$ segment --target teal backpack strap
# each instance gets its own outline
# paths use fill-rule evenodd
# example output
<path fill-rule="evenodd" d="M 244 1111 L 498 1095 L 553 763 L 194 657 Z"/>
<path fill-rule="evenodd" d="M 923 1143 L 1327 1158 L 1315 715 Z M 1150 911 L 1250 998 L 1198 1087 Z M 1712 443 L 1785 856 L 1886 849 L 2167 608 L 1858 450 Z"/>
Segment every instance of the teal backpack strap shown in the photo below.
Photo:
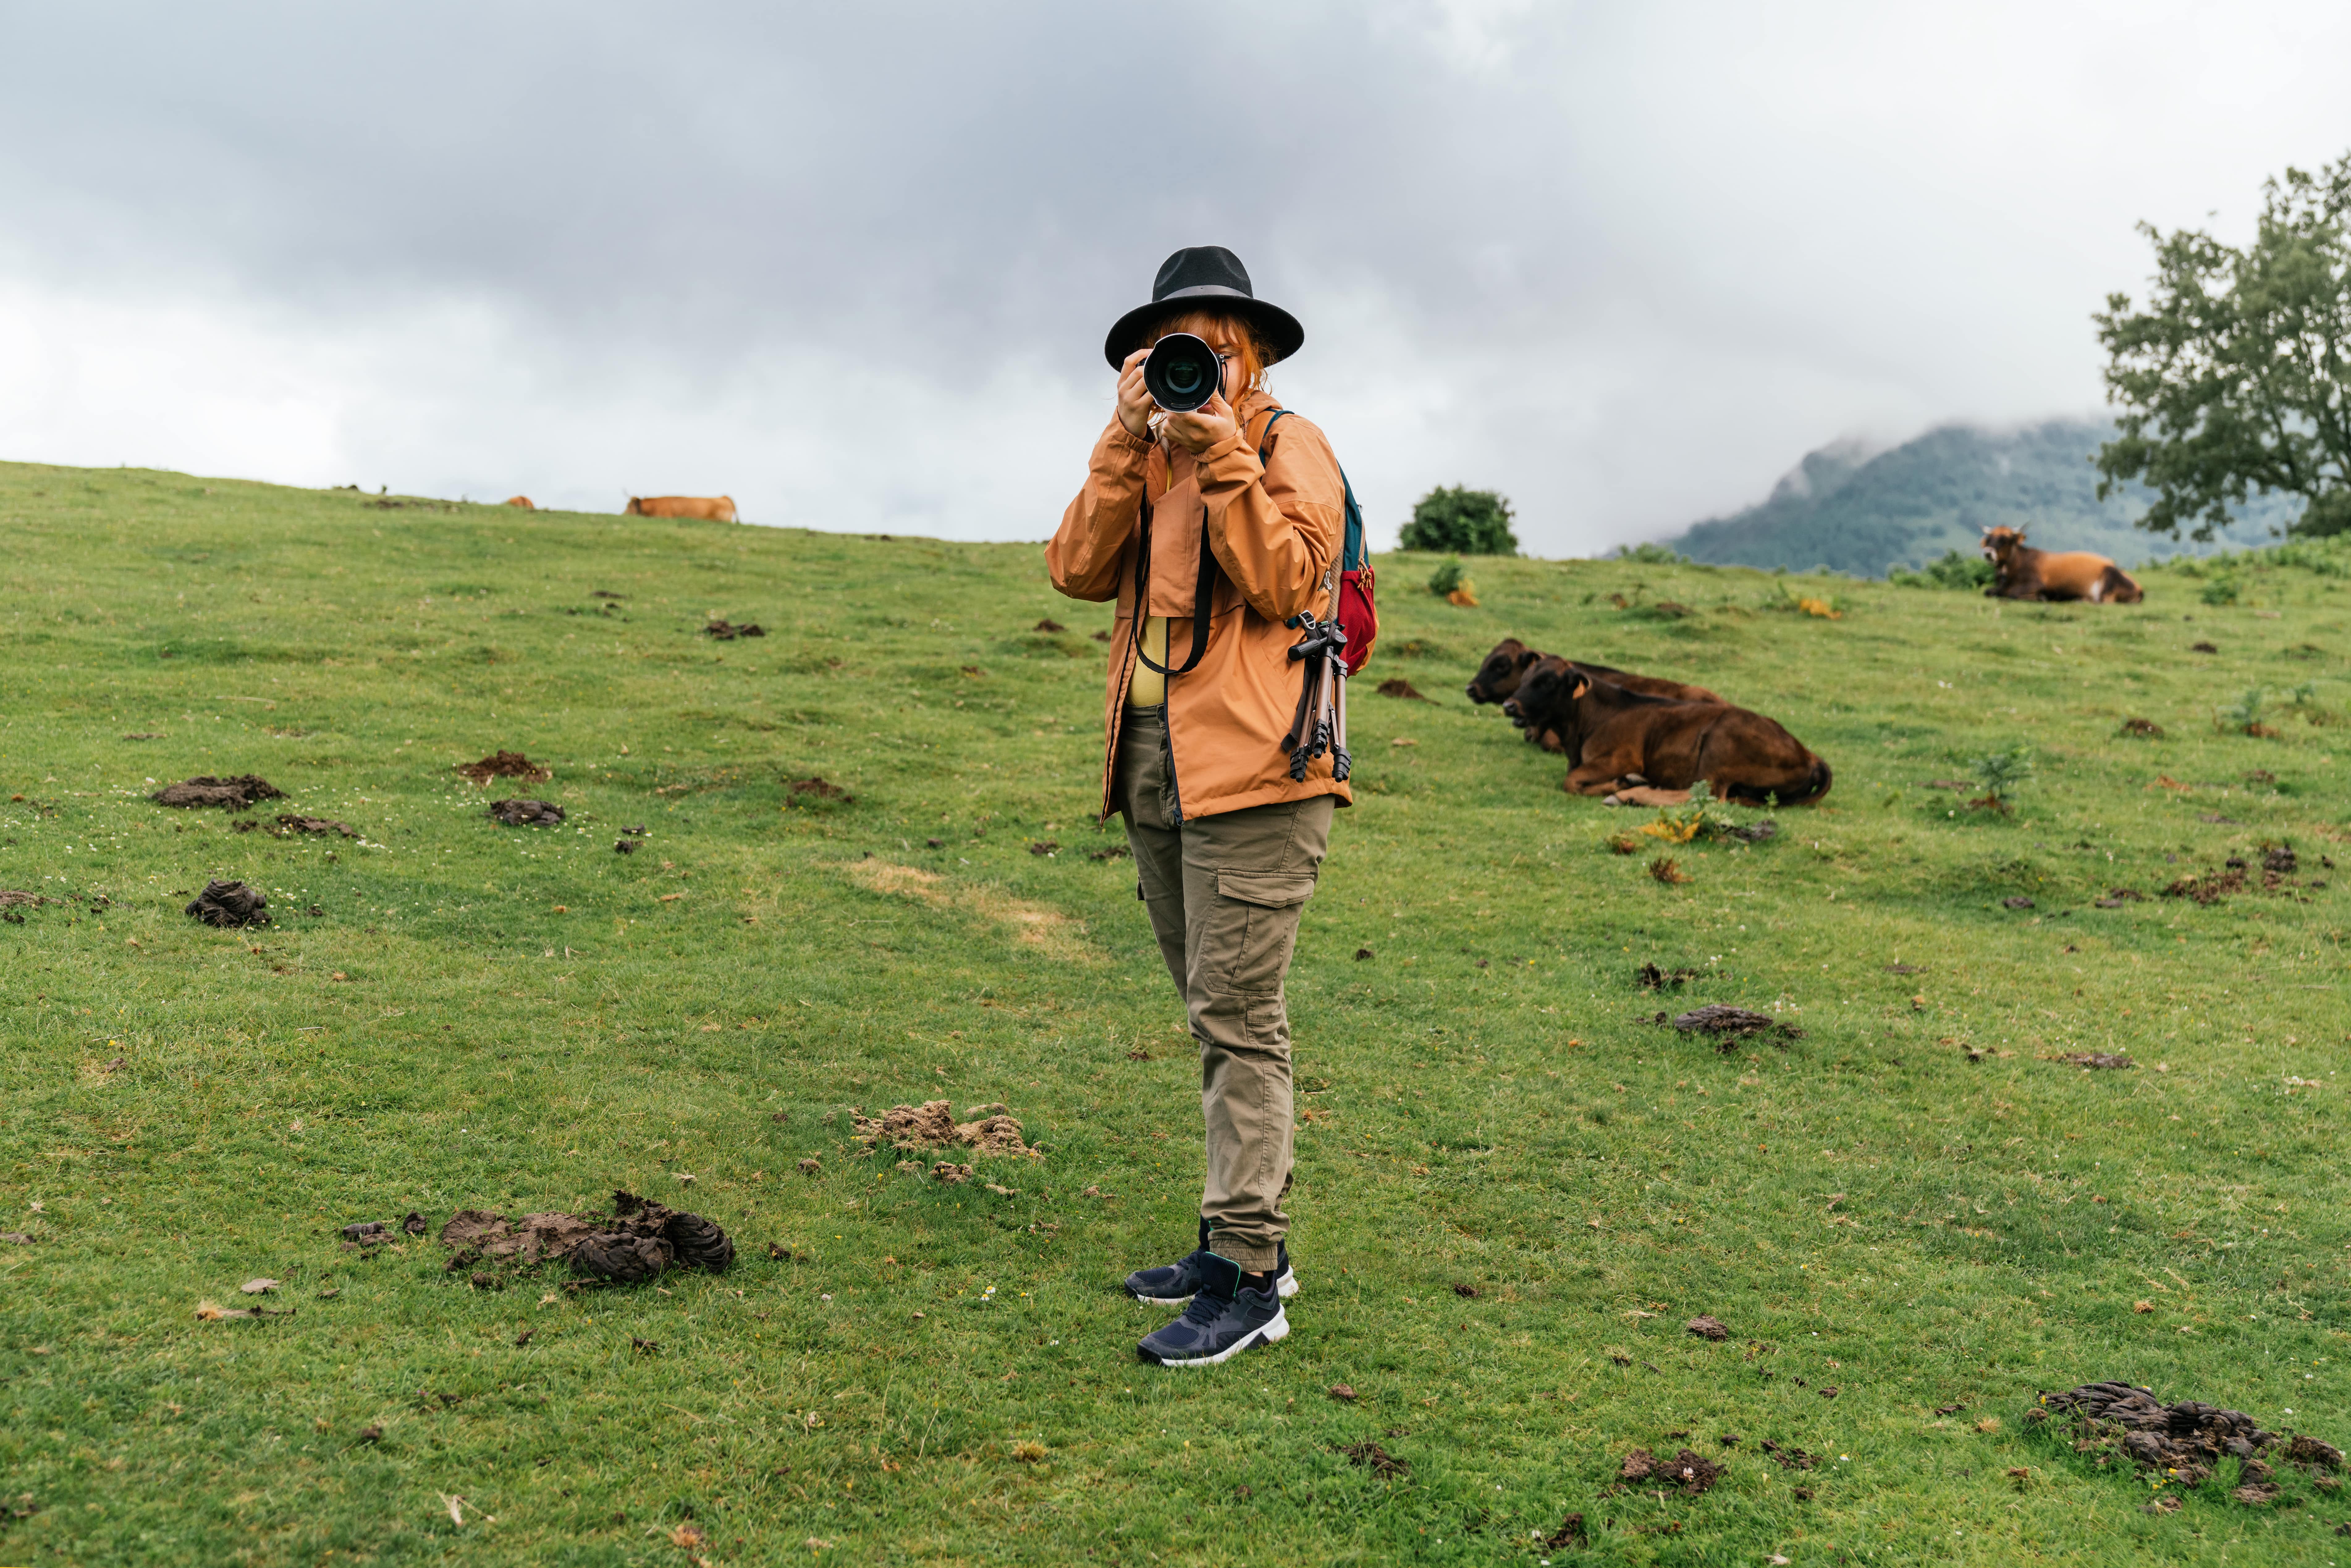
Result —
<path fill-rule="evenodd" d="M 1343 549 L 1342 570 L 1359 571 L 1367 564 L 1364 521 L 1353 490 L 1342 468 L 1345 525 Z M 1272 441 L 1273 424 L 1293 411 L 1279 408 L 1273 412 L 1261 434 L 1259 455 L 1261 466 L 1269 460 Z"/>
<path fill-rule="evenodd" d="M 1259 453 L 1261 467 L 1269 458 L 1272 441 L 1273 425 L 1281 418 L 1292 412 L 1285 409 L 1276 409 L 1269 419 L 1261 435 Z"/>
<path fill-rule="evenodd" d="M 1344 496 L 1344 532 L 1341 570 L 1347 572 L 1363 570 L 1367 565 L 1364 520 L 1351 485 L 1341 469 Z"/>

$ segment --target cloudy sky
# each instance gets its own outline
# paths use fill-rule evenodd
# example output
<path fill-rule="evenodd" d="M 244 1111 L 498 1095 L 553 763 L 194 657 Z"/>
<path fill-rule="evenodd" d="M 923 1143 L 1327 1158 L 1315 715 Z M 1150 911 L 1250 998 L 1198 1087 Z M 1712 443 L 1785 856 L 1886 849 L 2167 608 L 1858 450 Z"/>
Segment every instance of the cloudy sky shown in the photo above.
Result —
<path fill-rule="evenodd" d="M 0 0 L 10 84 L 0 110 L 0 458 L 200 472 L 616 510 L 627 493 L 731 492 L 754 522 L 1001 539 L 1050 533 L 1110 403 L 1101 337 L 1178 245 L 1224 243 L 1309 330 L 1275 389 L 1332 434 L 1383 541 L 1432 484 L 1499 486 L 1537 553 L 1587 554 L 1758 499 L 1802 452 L 1843 434 L 1896 440 L 1949 419 L 1999 423 L 2095 410 L 2102 395 L 2088 313 L 2148 270 L 2137 221 L 2245 232 L 2264 175 L 2351 151 L 2351 7 L 2262 3 L 1528 3 L 806 5 L 33 5 Z"/>

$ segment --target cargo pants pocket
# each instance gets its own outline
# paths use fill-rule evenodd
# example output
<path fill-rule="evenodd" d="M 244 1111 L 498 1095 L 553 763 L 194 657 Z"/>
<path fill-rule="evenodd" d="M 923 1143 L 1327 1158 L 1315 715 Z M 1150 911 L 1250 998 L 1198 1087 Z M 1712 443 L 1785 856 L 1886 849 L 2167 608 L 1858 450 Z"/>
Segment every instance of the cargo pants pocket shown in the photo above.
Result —
<path fill-rule="evenodd" d="M 1304 904 L 1317 885 L 1313 871 L 1258 872 L 1222 870 L 1216 873 L 1219 904 L 1207 978 L 1210 988 L 1247 998 L 1277 995 L 1289 966 Z"/>

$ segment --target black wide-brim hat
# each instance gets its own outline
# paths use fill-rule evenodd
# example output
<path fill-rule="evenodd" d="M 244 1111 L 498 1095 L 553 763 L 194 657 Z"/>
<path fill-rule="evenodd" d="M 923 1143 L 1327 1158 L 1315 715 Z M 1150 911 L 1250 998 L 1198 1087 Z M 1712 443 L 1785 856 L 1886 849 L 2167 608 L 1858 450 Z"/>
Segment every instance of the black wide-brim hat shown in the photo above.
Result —
<path fill-rule="evenodd" d="M 1228 311 L 1249 322 L 1270 363 L 1290 357 L 1303 345 L 1303 327 L 1288 311 L 1255 298 L 1246 268 L 1233 253 L 1222 246 L 1195 246 L 1177 250 L 1163 263 L 1154 285 L 1151 303 L 1128 311 L 1113 326 L 1105 341 L 1105 357 L 1114 369 L 1144 342 L 1154 326 L 1175 316 L 1204 308 Z"/>

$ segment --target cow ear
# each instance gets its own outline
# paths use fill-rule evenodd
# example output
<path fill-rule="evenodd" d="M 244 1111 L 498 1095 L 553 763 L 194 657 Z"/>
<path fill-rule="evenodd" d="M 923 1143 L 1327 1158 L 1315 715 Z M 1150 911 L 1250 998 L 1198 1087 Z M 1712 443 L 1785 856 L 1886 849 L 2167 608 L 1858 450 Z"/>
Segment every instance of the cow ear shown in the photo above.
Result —
<path fill-rule="evenodd" d="M 1578 676 L 1570 693 L 1573 699 L 1580 699 L 1587 694 L 1591 685 L 1590 678 Z"/>
<path fill-rule="evenodd" d="M 1542 655 L 1532 650 L 1526 650 L 1521 652 L 1517 660 L 1517 666 L 1521 672 L 1539 661 Z"/>

